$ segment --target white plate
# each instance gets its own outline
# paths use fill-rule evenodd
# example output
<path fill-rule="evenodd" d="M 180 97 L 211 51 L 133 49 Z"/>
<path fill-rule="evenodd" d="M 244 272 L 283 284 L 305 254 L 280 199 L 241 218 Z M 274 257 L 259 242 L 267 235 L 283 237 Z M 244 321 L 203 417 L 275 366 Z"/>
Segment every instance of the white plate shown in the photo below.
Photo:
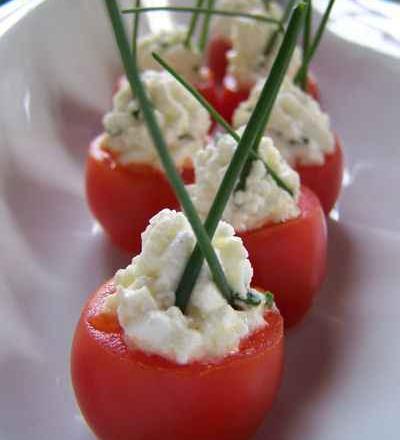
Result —
<path fill-rule="evenodd" d="M 83 181 L 85 150 L 90 140 L 99 131 L 102 112 L 109 107 L 113 81 L 119 69 L 117 54 L 99 1 L 33 0 L 10 21 L 0 23 L 0 51 L 1 69 L 0 92 L 0 289 L 0 439 L 5 440 L 72 440 L 93 438 L 81 417 L 71 389 L 69 375 L 69 350 L 74 327 L 86 296 L 128 259 L 114 249 L 95 225 L 85 203 Z M 400 273 L 399 138 L 400 66 L 398 61 L 327 34 L 315 67 L 322 90 L 324 107 L 330 110 L 334 125 L 345 145 L 348 171 L 338 213 L 329 225 L 329 276 L 316 305 L 304 323 L 288 335 L 286 373 L 283 387 L 275 406 L 256 439 L 291 440 L 354 440 L 399 439 L 400 377 Z"/>

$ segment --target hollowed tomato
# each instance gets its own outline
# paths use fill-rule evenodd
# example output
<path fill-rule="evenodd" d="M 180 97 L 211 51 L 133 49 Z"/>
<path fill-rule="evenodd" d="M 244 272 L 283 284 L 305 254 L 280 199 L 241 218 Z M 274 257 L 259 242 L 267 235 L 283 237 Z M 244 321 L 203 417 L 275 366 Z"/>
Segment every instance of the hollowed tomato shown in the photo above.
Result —
<path fill-rule="evenodd" d="M 140 163 L 121 166 L 115 160 L 112 154 L 102 146 L 102 138 L 98 137 L 91 143 L 86 166 L 86 190 L 88 203 L 93 214 L 116 245 L 129 253 L 136 254 L 141 250 L 141 234 L 144 230 L 153 216 L 164 208 L 179 209 L 179 203 L 165 175 L 160 169 L 148 164 Z M 189 164 L 180 170 L 185 183 L 192 183 L 194 179 L 193 167 Z"/>
<path fill-rule="evenodd" d="M 239 233 L 249 254 L 249 258 L 254 270 L 253 284 L 263 289 L 273 292 L 278 307 L 284 319 L 286 327 L 293 326 L 302 319 L 311 306 L 314 298 L 324 278 L 326 270 L 327 232 L 325 217 L 320 202 L 314 193 L 306 187 L 302 187 L 299 202 L 301 213 L 297 218 L 276 224 L 267 224 L 257 229 Z"/>
<path fill-rule="evenodd" d="M 281 315 L 276 311 L 267 312 L 265 318 L 269 324 L 242 341 L 238 352 L 212 362 L 196 362 L 180 365 L 156 355 L 149 355 L 138 349 L 128 349 L 118 322 L 102 318 L 101 309 L 104 299 L 114 291 L 113 281 L 103 285 L 86 303 L 76 330 L 72 348 L 71 365 L 72 381 L 78 403 L 87 422 L 100 440 L 121 440 L 125 439 L 146 440 L 242 440 L 249 439 L 263 420 L 275 397 L 281 380 L 283 361 L 283 323 Z"/>

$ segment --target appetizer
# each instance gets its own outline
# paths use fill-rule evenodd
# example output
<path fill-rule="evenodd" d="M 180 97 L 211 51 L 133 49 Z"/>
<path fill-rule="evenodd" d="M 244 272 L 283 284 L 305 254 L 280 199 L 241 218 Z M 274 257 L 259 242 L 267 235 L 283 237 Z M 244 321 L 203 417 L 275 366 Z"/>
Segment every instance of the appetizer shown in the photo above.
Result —
<path fill-rule="evenodd" d="M 286 161 L 299 173 L 301 183 L 313 190 L 319 198 L 325 213 L 329 213 L 335 204 L 340 192 L 343 173 L 343 154 L 339 138 L 333 134 L 330 128 L 329 116 L 321 110 L 319 103 L 303 91 L 291 81 L 286 79 L 281 87 L 265 131 L 266 135 L 270 137 Z M 259 80 L 252 90 L 249 98 L 240 104 L 233 116 L 233 125 L 237 128 L 247 123 L 261 93 L 263 81 Z"/>
<path fill-rule="evenodd" d="M 289 167 L 269 137 L 263 137 L 258 147 L 258 159 L 251 161 L 248 174 L 241 188 L 237 187 L 225 209 L 222 218 L 231 224 L 249 252 L 249 258 L 254 270 L 254 285 L 273 292 L 279 309 L 287 326 L 295 325 L 303 318 L 310 307 L 325 275 L 327 238 L 325 218 L 318 198 L 306 186 L 300 186 L 299 174 Z M 237 141 L 229 134 L 224 134 L 196 154 L 194 161 L 196 180 L 188 188 L 195 206 L 202 217 L 206 217 L 219 185 L 237 147 Z M 241 137 L 243 128 L 236 133 Z"/>
<path fill-rule="evenodd" d="M 252 152 L 258 145 L 297 38 L 305 10 L 303 3 L 296 7 L 275 64 L 254 111 L 235 148 L 235 155 L 227 166 L 209 212 L 203 224 L 188 194 L 177 167 L 177 153 L 171 146 L 166 126 L 176 115 L 185 127 L 188 119 L 170 103 L 163 103 L 174 111 L 164 119 L 157 93 L 153 95 L 146 74 L 140 74 L 136 61 L 135 44 L 131 53 L 116 0 L 104 0 L 107 9 L 130 86 L 123 101 L 122 113 L 138 109 L 147 130 L 141 132 L 141 139 L 151 139 L 159 160 L 184 212 L 164 209 L 152 217 L 142 236 L 141 251 L 127 268 L 121 270 L 90 297 L 84 308 L 76 330 L 72 348 L 71 365 L 72 380 L 77 399 L 85 418 L 97 437 L 102 440 L 140 439 L 195 440 L 246 440 L 254 434 L 274 400 L 281 380 L 283 348 L 283 320 L 274 303 L 272 294 L 251 286 L 253 270 L 245 247 L 231 225 L 220 220 L 236 183 L 240 181 Z M 118 154 L 129 159 L 134 155 L 126 145 L 117 143 L 115 147 Z M 298 177 L 283 166 L 284 172 L 290 174 L 289 182 L 298 185 Z M 288 212 L 289 217 L 297 209 L 293 206 Z M 135 90 L 135 99 L 129 94 Z M 118 130 L 115 136 L 124 136 Z"/>
<path fill-rule="evenodd" d="M 163 208 L 178 208 L 179 204 L 166 178 L 146 126 L 139 101 L 132 94 L 131 88 L 125 78 L 114 97 L 112 110 L 104 116 L 103 123 L 106 132 L 94 140 L 90 148 L 86 169 L 86 187 L 88 203 L 93 214 L 116 245 L 130 253 L 140 252 L 140 235 L 148 224 L 149 219 Z M 149 70 L 142 73 L 142 79 L 152 101 L 169 149 L 186 183 L 193 181 L 193 174 L 191 158 L 196 151 L 204 147 L 211 122 L 208 113 L 188 92 L 167 73 Z"/>
<path fill-rule="evenodd" d="M 250 288 L 252 269 L 242 242 L 227 223 L 220 222 L 213 240 L 213 247 L 219 256 L 230 286 L 238 293 L 239 301 L 235 307 L 229 304 L 217 288 L 207 266 L 203 266 L 199 279 L 192 293 L 185 314 L 175 304 L 175 291 L 180 275 L 196 241 L 191 227 L 184 214 L 164 209 L 152 219 L 144 234 L 141 254 L 135 257 L 127 268 L 121 270 L 90 297 L 84 308 L 75 333 L 72 350 L 71 364 L 72 380 L 77 399 L 84 417 L 98 438 L 102 440 L 141 439 L 195 440 L 212 439 L 242 440 L 250 438 L 264 418 L 276 395 L 281 379 L 283 363 L 283 320 L 273 303 L 266 301 L 266 296 Z M 237 309 L 249 290 L 260 301 L 258 305 Z"/>

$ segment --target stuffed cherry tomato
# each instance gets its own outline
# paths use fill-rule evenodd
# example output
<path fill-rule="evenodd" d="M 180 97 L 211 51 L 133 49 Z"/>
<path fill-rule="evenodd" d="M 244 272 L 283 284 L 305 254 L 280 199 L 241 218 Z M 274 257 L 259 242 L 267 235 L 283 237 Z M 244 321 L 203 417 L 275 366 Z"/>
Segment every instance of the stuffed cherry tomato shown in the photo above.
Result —
<path fill-rule="evenodd" d="M 86 191 L 88 203 L 93 214 L 116 245 L 127 252 L 134 254 L 140 252 L 140 237 L 148 223 L 149 219 L 163 208 L 177 209 L 179 204 L 167 179 L 160 169 L 145 163 L 133 163 L 126 166 L 121 166 L 103 144 L 103 137 L 98 137 L 91 144 L 86 166 Z M 182 177 L 187 184 L 193 182 L 193 169 L 190 163 L 181 169 Z"/>
<path fill-rule="evenodd" d="M 72 381 L 81 412 L 99 440 L 141 439 L 150 440 L 162 438 L 166 440 L 246 440 L 254 434 L 274 400 L 280 384 L 283 365 L 283 320 L 276 308 L 262 304 L 240 311 L 230 306 L 215 287 L 210 274 L 204 273 L 192 294 L 186 314 L 174 306 L 174 289 L 188 257 L 186 248 L 195 244 L 190 225 L 181 213 L 164 210 L 155 217 L 146 231 L 141 253 L 126 269 L 119 271 L 113 280 L 103 285 L 86 303 L 76 330 L 72 348 L 71 363 Z M 249 289 L 251 273 L 245 250 L 229 225 L 220 223 L 214 243 L 228 269 L 226 274 L 233 287 L 240 291 Z"/>
<path fill-rule="evenodd" d="M 254 284 L 265 290 L 272 291 L 287 326 L 294 325 L 302 319 L 311 306 L 325 275 L 326 265 L 327 239 L 326 222 L 320 202 L 313 192 L 305 187 L 301 187 L 299 175 L 285 162 L 280 153 L 273 145 L 271 138 L 263 137 L 258 148 L 259 159 L 251 162 L 247 175 L 231 197 L 222 218 L 232 224 L 237 234 L 242 238 L 254 270 Z M 199 212 L 206 217 L 218 187 L 236 148 L 236 141 L 229 135 L 222 135 L 215 144 L 209 144 L 204 151 L 200 152 L 194 157 L 195 175 L 195 183 L 189 187 L 192 198 Z"/>
<path fill-rule="evenodd" d="M 319 198 L 325 213 L 328 214 L 336 202 L 340 192 L 344 166 L 342 148 L 339 141 L 330 128 L 330 121 L 328 115 L 321 110 L 319 103 L 290 81 L 285 79 L 275 103 L 265 133 L 273 139 L 275 145 L 291 166 L 299 173 L 302 183 L 314 191 Z M 260 80 L 253 89 L 248 99 L 240 104 L 233 116 L 233 126 L 239 127 L 247 123 L 259 97 L 263 85 Z"/>
<path fill-rule="evenodd" d="M 327 233 L 324 215 L 317 197 L 313 192 L 306 187 L 302 187 L 299 202 L 301 212 L 298 217 L 279 224 L 267 224 L 255 229 L 239 233 L 249 254 L 249 258 L 254 270 L 254 284 L 263 288 L 268 285 L 268 289 L 275 293 L 275 299 L 279 309 L 285 319 L 285 326 L 293 326 L 303 318 L 311 306 L 314 298 L 324 278 L 326 269 Z"/>
<path fill-rule="evenodd" d="M 103 123 L 106 133 L 94 141 L 89 152 L 86 171 L 86 185 L 88 202 L 93 213 L 115 244 L 128 252 L 137 253 L 140 249 L 140 237 L 150 218 L 163 208 L 174 208 L 178 206 L 175 196 L 163 172 L 155 149 L 142 116 L 141 110 L 126 80 L 123 80 L 114 98 L 113 109 L 103 117 Z M 193 182 L 193 174 L 191 156 L 204 146 L 212 122 L 206 110 L 171 76 L 167 72 L 145 71 L 142 77 L 157 114 L 169 150 L 186 183 Z"/>

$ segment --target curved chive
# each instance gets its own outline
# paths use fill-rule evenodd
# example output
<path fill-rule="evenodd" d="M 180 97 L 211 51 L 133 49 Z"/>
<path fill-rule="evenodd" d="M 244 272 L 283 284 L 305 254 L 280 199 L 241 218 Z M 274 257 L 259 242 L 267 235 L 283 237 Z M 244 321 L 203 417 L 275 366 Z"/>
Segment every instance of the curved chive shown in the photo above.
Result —
<path fill-rule="evenodd" d="M 241 138 L 240 136 L 214 107 L 192 86 L 182 77 L 159 55 L 155 53 L 152 53 L 153 58 L 181 84 L 186 90 L 190 92 L 195 99 L 207 110 L 212 118 L 227 131 L 234 140 L 239 143 Z M 267 172 L 275 180 L 276 184 L 287 192 L 293 197 L 294 193 L 292 189 L 286 185 L 286 184 L 262 158 L 255 152 L 251 151 L 249 156 L 255 160 L 259 160 L 263 162 Z"/>
<path fill-rule="evenodd" d="M 197 245 L 207 261 L 215 283 L 222 294 L 226 297 L 228 301 L 232 301 L 232 292 L 229 286 L 217 256 L 212 246 L 211 241 L 194 207 L 178 172 L 166 146 L 163 136 L 155 116 L 153 108 L 142 83 L 136 62 L 136 53 L 131 57 L 129 45 L 125 32 L 120 14 L 115 0 L 104 0 L 106 4 L 108 12 L 127 77 L 133 92 L 134 89 L 150 134 L 169 181 L 174 190 L 180 202 L 191 225 L 197 240 Z M 186 292 L 189 298 L 192 289 Z"/>
<path fill-rule="evenodd" d="M 298 71 L 295 77 L 294 82 L 299 85 L 305 82 L 307 79 L 308 68 L 314 56 L 322 38 L 324 32 L 332 9 L 334 4 L 335 0 L 330 0 L 315 34 L 314 38 L 310 46 L 307 56 L 303 58 L 303 62 Z"/>
<path fill-rule="evenodd" d="M 215 197 L 204 225 L 208 235 L 212 238 L 218 225 L 218 221 L 221 217 L 239 176 L 242 171 L 254 145 L 258 140 L 259 134 L 263 133 L 277 95 L 291 58 L 302 23 L 305 10 L 305 3 L 300 3 L 294 10 L 289 26 L 269 76 L 265 83 L 259 99 L 241 138 Z M 200 271 L 203 261 L 201 250 L 197 244 L 188 261 L 176 291 L 176 304 L 184 311 Z"/>
<path fill-rule="evenodd" d="M 275 31 L 271 36 L 268 42 L 264 51 L 264 55 L 267 56 L 271 54 L 273 49 L 274 48 L 277 41 L 279 35 L 279 31 Z M 297 1 L 298 0 L 289 0 L 287 4 L 282 17 L 281 22 L 282 27 L 285 25 L 288 20 L 293 9 L 294 5 Z"/>
<path fill-rule="evenodd" d="M 166 6 L 162 7 L 149 7 L 135 8 L 125 9 L 121 12 L 125 14 L 136 13 L 143 13 L 159 11 L 168 11 L 180 13 L 194 13 L 205 14 L 218 15 L 232 17 L 236 17 L 247 18 L 268 23 L 274 24 L 278 26 L 280 33 L 284 30 L 280 20 L 273 19 L 259 14 L 253 14 L 240 12 L 228 11 L 216 9 L 201 8 L 189 7 L 181 7 Z"/>
<path fill-rule="evenodd" d="M 269 106 L 262 110 L 259 120 L 259 128 L 254 145 L 254 151 L 258 154 L 258 147 L 261 140 L 277 95 L 293 54 L 297 37 L 303 20 L 304 13 L 306 10 L 306 5 L 303 1 L 295 8 L 289 23 L 287 31 L 281 45 L 273 66 L 265 83 L 258 102 L 253 112 L 253 115 L 257 110 L 258 104 L 264 95 L 270 93 L 273 97 L 269 102 Z M 236 189 L 240 189 L 244 188 L 251 167 L 248 166 L 243 169 Z M 272 88 L 269 84 L 274 84 L 276 80 L 279 81 L 279 87 Z M 250 161 L 255 160 L 250 157 Z M 298 17 L 300 13 L 300 19 Z"/>
<path fill-rule="evenodd" d="M 190 47 L 191 41 L 197 24 L 198 20 L 200 14 L 199 11 L 194 11 L 196 12 L 193 12 L 186 36 L 184 43 L 184 46 L 188 48 Z M 197 0 L 196 9 L 198 9 L 202 7 L 204 0 Z"/>
<path fill-rule="evenodd" d="M 209 12 L 206 13 L 203 19 L 203 24 L 202 29 L 199 40 L 199 48 L 201 52 L 204 52 L 207 43 L 209 31 L 211 20 L 211 13 L 214 7 L 215 1 L 216 0 L 207 0 L 207 8 Z"/>

